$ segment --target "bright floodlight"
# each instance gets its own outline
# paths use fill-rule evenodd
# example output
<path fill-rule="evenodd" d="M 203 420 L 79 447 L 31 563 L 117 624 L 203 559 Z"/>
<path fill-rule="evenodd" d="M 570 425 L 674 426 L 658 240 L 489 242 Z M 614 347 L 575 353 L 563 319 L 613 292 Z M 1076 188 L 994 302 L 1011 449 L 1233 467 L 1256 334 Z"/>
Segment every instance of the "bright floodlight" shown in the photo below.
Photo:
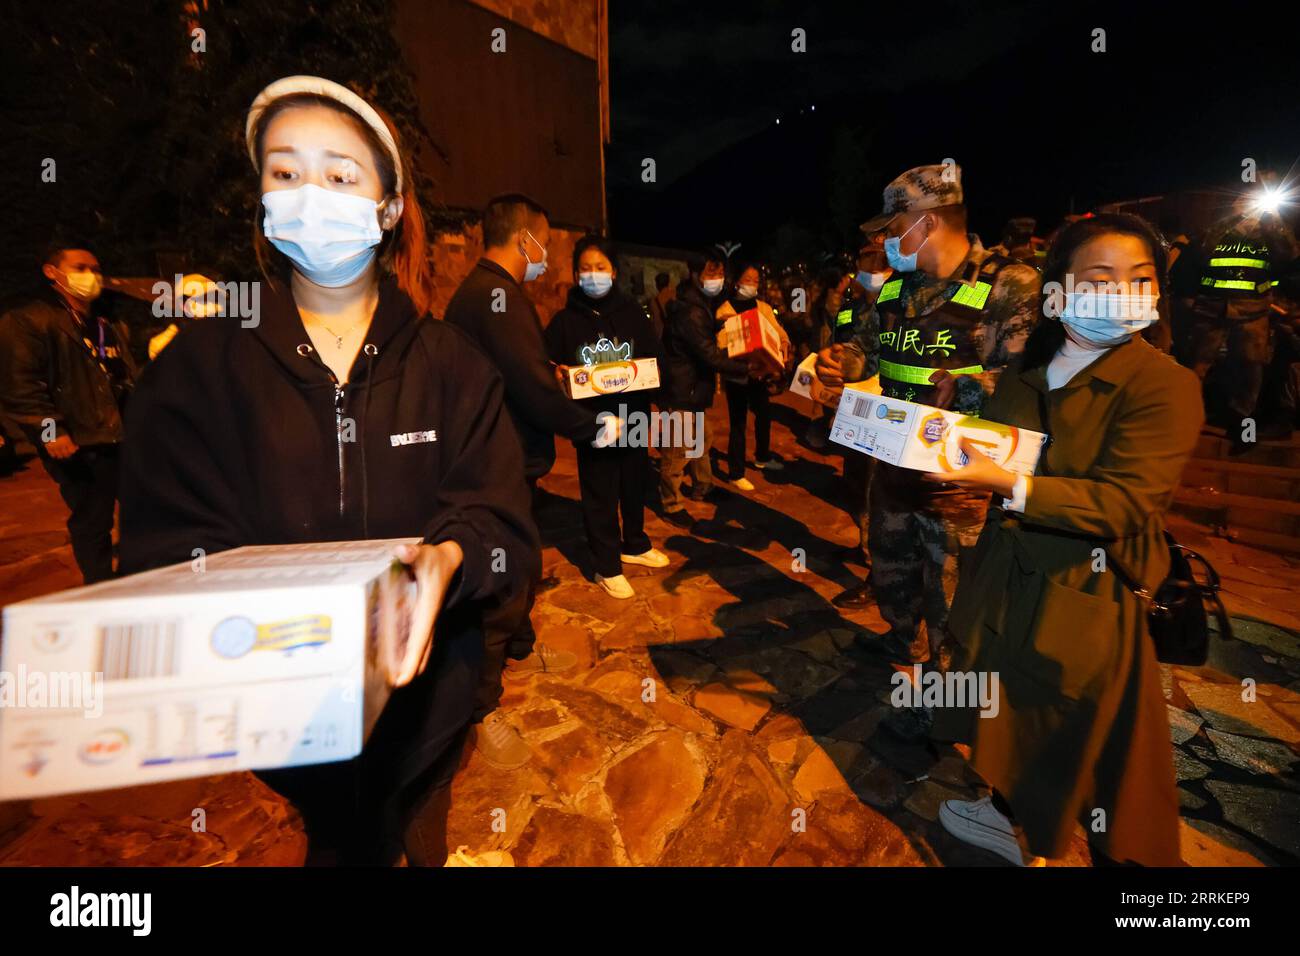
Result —
<path fill-rule="evenodd" d="M 1256 199 L 1255 204 L 1257 211 L 1261 213 L 1268 213 L 1273 214 L 1277 213 L 1280 207 L 1286 198 L 1282 191 L 1265 188 L 1260 196 Z"/>

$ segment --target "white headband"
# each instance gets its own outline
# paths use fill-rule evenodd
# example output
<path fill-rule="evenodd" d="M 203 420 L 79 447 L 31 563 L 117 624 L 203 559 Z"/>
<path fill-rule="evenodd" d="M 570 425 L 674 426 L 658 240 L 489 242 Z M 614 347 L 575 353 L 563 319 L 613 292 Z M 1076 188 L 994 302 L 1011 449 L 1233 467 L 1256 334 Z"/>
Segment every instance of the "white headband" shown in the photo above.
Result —
<path fill-rule="evenodd" d="M 346 87 L 324 78 L 304 75 L 296 75 L 282 78 L 269 84 L 257 95 L 248 112 L 245 127 L 245 134 L 248 153 L 255 169 L 260 172 L 260 168 L 254 138 L 254 132 L 263 113 L 276 100 L 292 94 L 312 94 L 335 100 L 353 112 L 369 127 L 373 130 L 390 155 L 395 169 L 395 191 L 400 194 L 403 187 L 402 165 L 396 143 L 387 126 L 373 107 Z"/>

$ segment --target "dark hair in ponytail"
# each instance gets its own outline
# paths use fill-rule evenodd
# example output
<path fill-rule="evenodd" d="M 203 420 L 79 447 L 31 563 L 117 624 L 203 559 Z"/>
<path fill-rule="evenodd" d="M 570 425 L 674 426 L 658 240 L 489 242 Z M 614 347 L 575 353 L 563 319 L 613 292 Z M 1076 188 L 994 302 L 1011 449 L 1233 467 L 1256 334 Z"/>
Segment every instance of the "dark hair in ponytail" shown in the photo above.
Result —
<path fill-rule="evenodd" d="M 1048 251 L 1042 273 L 1043 289 L 1039 318 L 1025 344 L 1021 367 L 1026 370 L 1047 365 L 1056 354 L 1066 339 L 1065 327 L 1059 320 L 1048 316 L 1047 301 L 1053 286 L 1063 287 L 1075 255 L 1082 246 L 1102 235 L 1117 234 L 1134 236 L 1144 242 L 1149 249 L 1156 269 L 1157 286 L 1160 298 L 1158 307 L 1163 317 L 1167 310 L 1168 280 L 1168 252 L 1166 243 L 1155 227 L 1139 216 L 1125 213 L 1103 213 L 1073 222 L 1059 231 Z"/>

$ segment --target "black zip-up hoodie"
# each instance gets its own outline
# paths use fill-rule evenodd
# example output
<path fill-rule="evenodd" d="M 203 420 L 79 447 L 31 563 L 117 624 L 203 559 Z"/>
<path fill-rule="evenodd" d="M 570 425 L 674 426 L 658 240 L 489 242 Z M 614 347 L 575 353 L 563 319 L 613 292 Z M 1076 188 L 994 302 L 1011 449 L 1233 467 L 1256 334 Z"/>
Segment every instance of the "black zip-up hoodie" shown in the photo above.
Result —
<path fill-rule="evenodd" d="M 516 593 L 540 565 L 539 541 L 531 516 L 519 441 L 504 407 L 502 379 L 482 352 L 459 330 L 416 312 L 410 300 L 391 279 L 382 281 L 376 312 L 346 386 L 337 390 L 332 374 L 315 353 L 287 287 L 264 282 L 260 324 L 244 329 L 239 318 L 208 318 L 188 326 L 142 375 L 127 416 L 121 480 L 121 564 L 126 573 L 191 559 L 195 548 L 211 553 L 245 545 L 417 536 L 432 544 L 454 539 L 464 552 L 464 562 L 443 606 Z"/>

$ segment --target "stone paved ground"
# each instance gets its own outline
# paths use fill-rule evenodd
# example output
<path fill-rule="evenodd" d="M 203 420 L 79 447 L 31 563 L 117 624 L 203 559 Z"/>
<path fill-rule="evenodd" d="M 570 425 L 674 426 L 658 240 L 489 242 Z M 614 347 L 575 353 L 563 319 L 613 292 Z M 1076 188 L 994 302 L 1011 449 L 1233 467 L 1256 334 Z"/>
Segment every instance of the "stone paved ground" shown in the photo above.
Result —
<path fill-rule="evenodd" d="M 887 713 L 891 670 L 854 645 L 855 635 L 885 630 L 877 611 L 841 612 L 829 600 L 862 572 L 831 557 L 835 548 L 855 541 L 837 456 L 818 454 L 793 440 L 803 427 L 800 401 L 787 395 L 777 409 L 773 444 L 788 464 L 780 474 L 753 474 L 756 492 L 688 506 L 699 522 L 689 535 L 651 515 L 647 531 L 673 561 L 668 570 L 631 570 L 636 599 L 617 602 L 588 581 L 572 450 L 563 447 L 542 514 L 547 566 L 561 583 L 539 597 L 535 620 L 540 640 L 579 656 L 574 672 L 508 682 L 502 705 L 535 752 L 530 764 L 502 773 L 468 752 L 454 784 L 450 841 L 478 850 L 508 848 L 519 865 L 997 865 L 1001 861 L 951 839 L 935 821 L 941 800 L 976 794 L 960 752 L 901 743 L 877 725 Z M 1184 859 L 1197 866 L 1300 863 L 1300 785 L 1295 764 L 1300 735 L 1300 561 L 1210 537 L 1204 528 L 1176 519 L 1179 539 L 1208 553 L 1222 574 L 1239 642 L 1217 642 L 1208 667 L 1165 672 L 1182 805 Z M 30 807 L 0 806 L 0 864 L 43 862 L 254 864 L 301 861 L 304 848 L 294 812 L 247 774 L 38 802 Z M 6 601 L 68 585 L 75 580 L 48 482 L 35 465 L 25 476 L 0 484 L 0 598 Z M 190 807 L 208 807 L 207 834 L 190 833 Z M 1059 865 L 1087 865 L 1082 834 Z M 1254 702 L 1242 702 L 1242 676 L 1257 682 Z M 727 429 L 720 405 L 713 411 L 720 447 Z"/>

